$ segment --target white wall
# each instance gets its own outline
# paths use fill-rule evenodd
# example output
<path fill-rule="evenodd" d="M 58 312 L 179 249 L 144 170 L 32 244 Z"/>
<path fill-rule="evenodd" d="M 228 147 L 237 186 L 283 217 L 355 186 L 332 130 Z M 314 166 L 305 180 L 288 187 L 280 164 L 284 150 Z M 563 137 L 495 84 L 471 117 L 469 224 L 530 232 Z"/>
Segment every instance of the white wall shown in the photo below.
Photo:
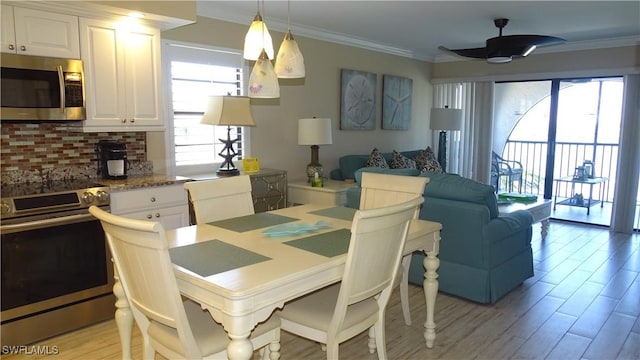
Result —
<path fill-rule="evenodd" d="M 375 147 L 387 153 L 395 149 L 400 151 L 424 148 L 431 144 L 431 131 L 428 124 L 432 98 L 432 87 L 429 83 L 431 63 L 295 36 L 305 58 L 306 78 L 302 80 L 280 80 L 281 90 L 280 99 L 252 99 L 252 111 L 257 127 L 251 129 L 251 155 L 259 158 L 260 166 L 288 170 L 289 179 L 304 179 L 306 165 L 310 160 L 310 147 L 297 145 L 297 119 L 305 117 L 330 117 L 333 124 L 333 145 L 320 146 L 320 162 L 324 165 L 326 173 L 337 167 L 339 157 L 346 154 L 360 153 L 367 154 Z M 377 73 L 377 114 L 376 129 L 371 131 L 353 131 L 339 130 L 340 100 L 340 69 L 349 69 Z M 381 130 L 381 95 L 383 74 L 407 77 L 413 79 L 413 100 L 412 119 L 409 131 Z M 229 48 L 242 48 L 248 26 L 199 17 L 197 23 L 162 32 L 163 38 Z M 154 162 L 156 173 L 164 170 L 164 135 L 160 133 L 148 133 L 148 159 Z M 284 34 L 272 32 L 275 49 L 279 47 Z"/>

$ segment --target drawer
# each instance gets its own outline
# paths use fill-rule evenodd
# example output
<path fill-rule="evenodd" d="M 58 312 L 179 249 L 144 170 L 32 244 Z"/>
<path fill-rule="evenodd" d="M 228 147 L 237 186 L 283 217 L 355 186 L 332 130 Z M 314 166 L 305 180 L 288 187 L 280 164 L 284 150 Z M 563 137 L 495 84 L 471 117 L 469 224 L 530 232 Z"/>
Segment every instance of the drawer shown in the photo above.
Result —
<path fill-rule="evenodd" d="M 115 192 L 111 194 L 111 211 L 115 214 L 119 214 L 141 209 L 151 209 L 176 205 L 187 205 L 187 193 L 182 184 L 177 185 L 162 186 Z"/>
<path fill-rule="evenodd" d="M 254 198 L 254 212 L 257 213 L 269 211 L 279 209 L 286 208 L 286 201 L 285 197 L 281 196 L 272 196 L 270 197 L 262 197 Z"/>

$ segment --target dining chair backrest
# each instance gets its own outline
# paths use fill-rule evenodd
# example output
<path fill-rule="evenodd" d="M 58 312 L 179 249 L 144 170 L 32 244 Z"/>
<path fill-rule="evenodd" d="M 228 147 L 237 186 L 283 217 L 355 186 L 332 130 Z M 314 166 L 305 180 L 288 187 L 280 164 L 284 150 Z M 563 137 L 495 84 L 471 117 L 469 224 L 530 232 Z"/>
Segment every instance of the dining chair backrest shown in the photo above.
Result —
<path fill-rule="evenodd" d="M 370 209 L 396 204 L 417 196 L 422 197 L 429 178 L 421 176 L 404 176 L 364 172 L 362 175 L 360 207 L 361 210 Z M 396 279 L 400 286 L 401 303 L 404 320 L 407 325 L 411 325 L 410 305 L 409 303 L 408 288 L 409 268 L 411 260 L 411 255 L 406 255 L 402 262 L 402 276 Z M 418 207 L 414 214 L 414 218 L 418 218 L 420 209 Z"/>
<path fill-rule="evenodd" d="M 238 176 L 209 180 L 185 182 L 184 187 L 189 192 L 189 197 L 193 207 L 196 223 L 202 224 L 229 218 L 254 214 L 254 207 L 251 192 L 252 191 L 250 178 L 247 174 Z"/>
<path fill-rule="evenodd" d="M 364 172 L 362 175 L 361 186 L 361 195 L 359 209 L 364 210 L 382 207 L 400 203 L 418 196 L 422 196 L 426 185 L 429 180 L 427 177 L 419 176 L 406 176 Z"/>
<path fill-rule="evenodd" d="M 355 214 L 351 229 L 351 236 L 346 263 L 339 294 L 329 332 L 338 335 L 345 324 L 343 322 L 348 306 L 369 298 L 377 297 L 379 310 L 383 312 L 388 302 L 393 283 L 397 273 L 407 237 L 410 222 L 416 210 L 424 200 L 421 195 L 395 205 L 367 210 L 358 210 Z"/>
<path fill-rule="evenodd" d="M 100 220 L 103 228 L 118 272 L 118 276 L 131 307 L 135 320 L 145 333 L 150 323 L 155 322 L 177 331 L 183 350 L 183 356 L 196 359 L 202 357 L 191 330 L 179 291 L 168 249 L 167 239 L 162 225 L 157 222 L 130 219 L 109 213 L 96 207 L 92 206 L 89 210 L 91 214 Z M 161 347 L 161 344 L 154 344 L 154 348 Z"/>

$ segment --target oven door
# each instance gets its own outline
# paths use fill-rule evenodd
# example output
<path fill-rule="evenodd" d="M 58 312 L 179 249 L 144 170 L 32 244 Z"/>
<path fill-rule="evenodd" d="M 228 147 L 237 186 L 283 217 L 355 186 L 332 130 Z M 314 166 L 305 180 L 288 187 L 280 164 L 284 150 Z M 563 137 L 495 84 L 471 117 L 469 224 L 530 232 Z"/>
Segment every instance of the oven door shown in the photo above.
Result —
<path fill-rule="evenodd" d="M 52 309 L 62 307 L 111 293 L 113 285 L 113 267 L 110 254 L 100 222 L 84 210 L 65 216 L 14 223 L 4 223 L 0 226 L 1 242 L 1 312 L 2 324 L 27 316 Z"/>

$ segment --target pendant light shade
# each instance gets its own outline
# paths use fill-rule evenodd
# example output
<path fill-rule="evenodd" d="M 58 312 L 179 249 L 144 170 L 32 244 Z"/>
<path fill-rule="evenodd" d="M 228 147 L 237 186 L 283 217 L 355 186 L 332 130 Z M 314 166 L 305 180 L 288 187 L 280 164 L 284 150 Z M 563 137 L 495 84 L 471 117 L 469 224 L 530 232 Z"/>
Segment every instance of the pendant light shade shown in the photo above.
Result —
<path fill-rule="evenodd" d="M 258 11 L 245 37 L 244 50 L 243 57 L 248 60 L 257 60 L 259 57 L 262 49 L 265 49 L 270 59 L 274 57 L 274 53 L 273 42 L 268 30 L 267 26 L 259 12 Z"/>
<path fill-rule="evenodd" d="M 280 96 L 278 80 L 272 64 L 264 50 L 263 49 L 253 68 L 249 78 L 249 89 L 248 96 L 251 98 L 279 98 Z"/>
<path fill-rule="evenodd" d="M 279 49 L 275 64 L 275 71 L 278 78 L 305 78 L 305 68 L 304 59 L 297 43 L 294 39 L 290 30 L 287 32 Z"/>

